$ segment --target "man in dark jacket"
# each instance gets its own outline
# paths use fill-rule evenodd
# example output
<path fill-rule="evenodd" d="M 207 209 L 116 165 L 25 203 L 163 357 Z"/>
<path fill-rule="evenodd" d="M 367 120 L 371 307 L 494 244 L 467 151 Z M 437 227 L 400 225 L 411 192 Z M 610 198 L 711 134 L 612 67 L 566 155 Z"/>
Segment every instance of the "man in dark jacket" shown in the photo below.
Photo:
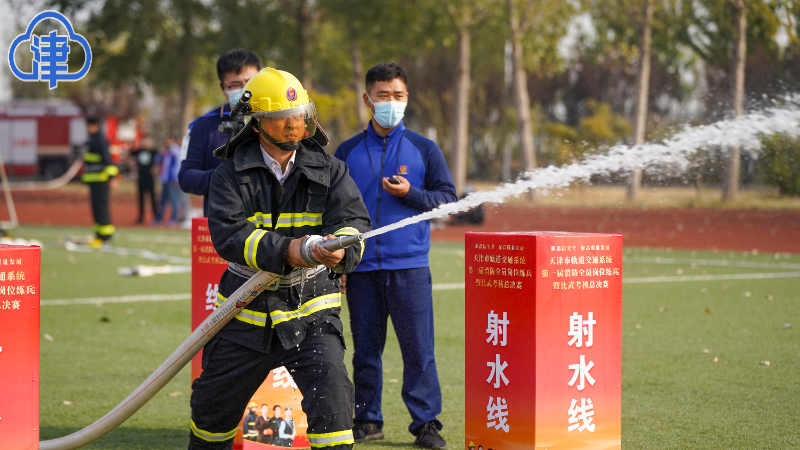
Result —
<path fill-rule="evenodd" d="M 209 193 L 209 231 L 217 253 L 231 264 L 220 280 L 218 298 L 222 303 L 259 270 L 285 275 L 238 314 L 203 348 L 203 374 L 193 383 L 190 449 L 225 449 L 230 444 L 248 401 L 273 368 L 286 367 L 303 395 L 301 406 L 308 419 L 308 438 L 312 446 L 335 450 L 352 448 L 353 387 L 343 362 L 344 342 L 340 317 L 341 304 L 338 277 L 351 272 L 361 260 L 362 243 L 331 252 L 315 244 L 312 254 L 321 265 L 311 267 L 300 255 L 301 244 L 308 235 L 336 236 L 357 234 L 370 229 L 369 215 L 345 164 L 327 154 L 312 138 L 316 131 L 316 111 L 299 81 L 289 73 L 267 67 L 249 81 L 245 90 L 252 92 L 250 119 L 232 156 L 226 148 L 221 155 L 229 158 L 213 173 Z"/>
<path fill-rule="evenodd" d="M 137 168 L 137 180 L 139 212 L 137 223 L 143 223 L 145 215 L 145 197 L 149 197 L 154 221 L 160 221 L 160 214 L 159 205 L 156 200 L 154 176 L 153 175 L 153 168 L 159 161 L 159 152 L 155 147 L 151 135 L 144 135 L 141 140 L 141 146 L 130 153 L 131 160 L 134 160 Z"/>
<path fill-rule="evenodd" d="M 220 82 L 219 86 L 226 100 L 224 104 L 211 110 L 191 123 L 181 145 L 181 163 L 178 177 L 181 190 L 186 193 L 204 196 L 204 216 L 208 216 L 208 194 L 211 176 L 215 168 L 221 163 L 220 159 L 213 156 L 213 151 L 227 142 L 232 121 L 228 116 L 232 107 L 236 104 L 243 93 L 246 82 L 257 74 L 261 67 L 259 57 L 249 50 L 236 49 L 223 54 L 217 61 L 217 74 Z"/>
<path fill-rule="evenodd" d="M 428 220 L 368 240 L 360 266 L 345 279 L 354 343 L 353 369 L 356 392 L 356 406 L 354 436 L 356 440 L 383 439 L 383 417 L 381 412 L 382 372 L 381 356 L 386 338 L 388 316 L 392 317 L 404 361 L 402 396 L 412 417 L 409 431 L 416 436 L 415 445 L 424 448 L 444 449 L 447 443 L 438 433 L 443 424 L 436 418 L 443 408 L 434 354 L 432 287 L 428 258 L 430 243 L 430 225 Z M 366 204 L 375 227 L 379 228 L 433 209 L 441 204 L 456 201 L 455 188 L 442 153 L 435 143 L 405 128 L 401 120 L 408 101 L 406 74 L 401 67 L 392 63 L 380 63 L 367 71 L 364 103 L 374 115 L 365 131 L 341 144 L 335 153 L 336 157 L 346 162 Z"/>
<path fill-rule="evenodd" d="M 266 442 L 270 443 L 274 445 L 279 445 L 279 439 L 278 435 L 282 420 L 281 417 L 281 409 L 280 405 L 273 405 L 273 417 L 269 419 L 266 426 L 270 429 L 270 433 Z"/>
<path fill-rule="evenodd" d="M 91 117 L 86 120 L 89 138 L 87 151 L 84 155 L 84 166 L 82 180 L 90 186 L 91 207 L 95 223 L 94 227 L 96 238 L 90 245 L 96 248 L 101 246 L 113 237 L 115 228 L 111 221 L 110 208 L 110 185 L 115 176 L 119 174 L 117 166 L 113 164 L 109 150 L 109 144 L 101 132 L 100 119 Z"/>

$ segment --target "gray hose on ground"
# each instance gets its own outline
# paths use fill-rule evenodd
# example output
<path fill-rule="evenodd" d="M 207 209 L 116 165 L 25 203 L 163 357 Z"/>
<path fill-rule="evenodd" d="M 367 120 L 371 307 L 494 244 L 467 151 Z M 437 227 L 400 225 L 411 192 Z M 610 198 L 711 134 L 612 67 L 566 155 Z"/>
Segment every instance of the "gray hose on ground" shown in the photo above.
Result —
<path fill-rule="evenodd" d="M 101 438 L 115 429 L 142 407 L 182 369 L 218 331 L 281 275 L 260 271 L 247 281 L 224 302 L 196 329 L 190 335 L 154 373 L 131 394 L 111 411 L 93 424 L 70 435 L 57 439 L 39 442 L 39 450 L 71 450 L 83 447 Z"/>

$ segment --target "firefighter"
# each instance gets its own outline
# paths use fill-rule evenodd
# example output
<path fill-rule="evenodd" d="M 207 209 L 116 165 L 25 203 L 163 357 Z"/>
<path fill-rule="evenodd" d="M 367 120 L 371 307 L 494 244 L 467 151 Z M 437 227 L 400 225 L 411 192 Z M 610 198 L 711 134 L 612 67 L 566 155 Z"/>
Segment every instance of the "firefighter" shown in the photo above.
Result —
<path fill-rule="evenodd" d="M 243 438 L 252 441 L 256 441 L 258 434 L 255 428 L 257 417 L 256 410 L 258 405 L 254 402 L 250 402 L 248 405 L 248 412 L 243 420 Z"/>
<path fill-rule="evenodd" d="M 117 166 L 113 164 L 109 151 L 109 145 L 102 134 L 99 118 L 91 117 L 86 120 L 89 138 L 87 151 L 84 155 L 84 166 L 82 181 L 88 184 L 90 188 L 91 207 L 95 223 L 94 228 L 96 239 L 89 244 L 93 247 L 98 248 L 111 239 L 115 231 L 115 226 L 111 223 L 110 210 L 110 184 L 115 183 L 114 178 L 119 172 Z"/>
<path fill-rule="evenodd" d="M 229 449 L 246 405 L 271 370 L 285 365 L 303 395 L 301 405 L 308 418 L 307 436 L 312 446 L 333 449 L 352 448 L 353 387 L 344 364 L 344 341 L 340 317 L 341 302 L 338 278 L 356 268 L 364 248 L 361 243 L 331 252 L 315 244 L 312 255 L 323 264 L 311 268 L 302 258 L 299 247 L 308 235 L 321 235 L 326 240 L 342 235 L 352 235 L 370 230 L 370 219 L 363 200 L 344 163 L 327 154 L 321 147 L 315 108 L 300 82 L 288 72 L 265 68 L 250 80 L 244 89 L 252 94 L 245 128 L 215 153 L 224 159 L 211 178 L 209 193 L 209 229 L 216 252 L 231 264 L 220 279 L 218 299 L 221 303 L 259 269 L 284 276 L 256 298 L 219 332 L 203 349 L 203 374 L 193 383 L 190 449 Z"/>

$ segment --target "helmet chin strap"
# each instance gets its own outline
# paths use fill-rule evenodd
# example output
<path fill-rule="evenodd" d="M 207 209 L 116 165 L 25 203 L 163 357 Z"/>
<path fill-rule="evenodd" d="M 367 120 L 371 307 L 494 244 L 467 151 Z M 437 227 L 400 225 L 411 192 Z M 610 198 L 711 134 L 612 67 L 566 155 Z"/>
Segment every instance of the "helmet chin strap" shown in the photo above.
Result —
<path fill-rule="evenodd" d="M 278 143 L 274 143 L 278 148 L 282 150 L 287 152 L 291 152 L 299 149 L 300 147 L 300 142 L 298 141 L 292 141 L 294 142 Z"/>
<path fill-rule="evenodd" d="M 290 152 L 300 149 L 300 141 L 286 142 L 282 143 L 278 142 L 271 136 L 263 130 L 261 126 L 260 121 L 256 121 L 256 125 L 258 128 L 259 132 L 267 141 L 271 143 L 277 147 L 281 150 L 286 152 Z"/>

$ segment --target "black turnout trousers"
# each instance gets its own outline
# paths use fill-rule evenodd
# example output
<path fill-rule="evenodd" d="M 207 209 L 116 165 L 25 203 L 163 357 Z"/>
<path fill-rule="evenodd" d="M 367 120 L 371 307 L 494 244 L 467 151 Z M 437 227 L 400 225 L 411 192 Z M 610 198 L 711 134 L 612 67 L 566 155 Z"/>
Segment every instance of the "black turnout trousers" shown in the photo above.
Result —
<path fill-rule="evenodd" d="M 308 417 L 308 437 L 352 429 L 353 422 L 354 388 L 348 377 L 346 367 L 343 362 L 344 346 L 341 334 L 331 321 L 340 319 L 332 317 L 309 326 L 304 340 L 296 347 L 284 349 L 277 338 L 273 336 L 269 353 L 260 352 L 215 336 L 204 348 L 201 375 L 192 385 L 193 392 L 191 397 L 192 419 L 189 450 L 214 450 L 231 449 L 233 444 L 232 437 L 252 396 L 273 369 L 283 366 L 288 370 L 303 395 L 302 408 Z M 352 449 L 352 444 L 325 446 L 326 450 Z"/>
<path fill-rule="evenodd" d="M 113 232 L 110 233 L 102 228 L 111 225 L 110 208 L 109 181 L 103 181 L 101 182 L 94 182 L 88 183 L 90 187 L 90 195 L 92 211 L 95 223 L 96 236 L 101 239 L 106 240 L 110 238 Z"/>

